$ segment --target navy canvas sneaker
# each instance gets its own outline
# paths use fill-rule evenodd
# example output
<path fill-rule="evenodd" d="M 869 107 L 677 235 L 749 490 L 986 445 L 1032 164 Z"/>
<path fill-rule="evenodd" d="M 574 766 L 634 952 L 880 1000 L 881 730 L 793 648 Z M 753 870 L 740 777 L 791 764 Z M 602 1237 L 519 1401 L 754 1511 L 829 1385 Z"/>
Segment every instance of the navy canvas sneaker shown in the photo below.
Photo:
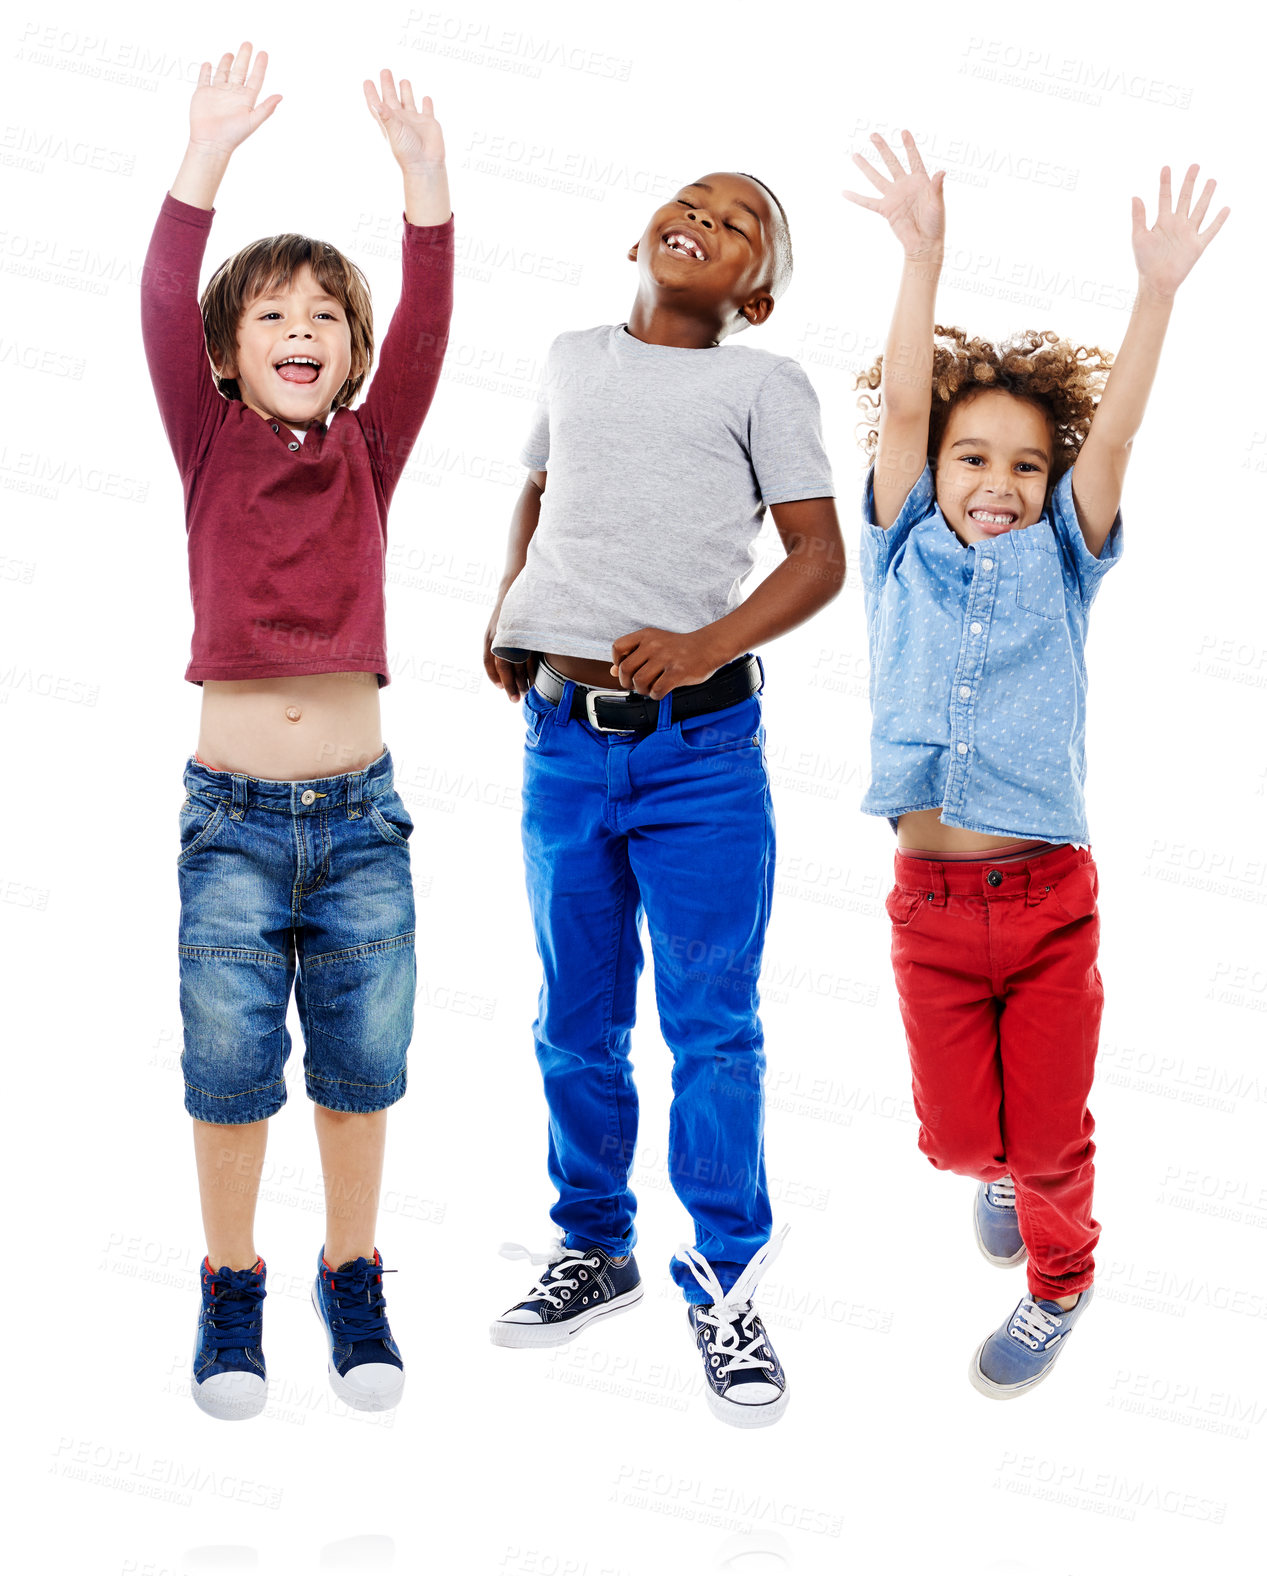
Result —
<path fill-rule="evenodd" d="M 1068 1335 L 1091 1300 L 1092 1288 L 1088 1287 L 1080 1295 L 1073 1307 L 1066 1311 L 1054 1300 L 1023 1297 L 1009 1320 L 984 1341 L 975 1354 L 970 1369 L 970 1383 L 981 1393 L 995 1399 L 1008 1399 L 1029 1392 L 1046 1377 L 1067 1342 Z"/>
<path fill-rule="evenodd" d="M 203 1413 L 224 1420 L 241 1420 L 258 1415 L 266 1405 L 267 1377 L 262 1345 L 262 1305 L 265 1295 L 266 1264 L 259 1257 L 251 1270 L 212 1269 L 208 1258 L 204 1258 L 201 1273 L 202 1302 L 193 1355 L 192 1397 Z"/>
<path fill-rule="evenodd" d="M 724 1292 L 711 1266 L 699 1251 L 683 1243 L 676 1256 L 688 1265 L 700 1285 L 710 1294 L 710 1302 L 688 1305 L 688 1317 L 703 1362 L 708 1406 L 715 1417 L 734 1426 L 749 1428 L 773 1425 L 787 1408 L 788 1392 L 785 1374 L 752 1302 L 752 1292 L 771 1261 L 777 1256 L 789 1228 L 785 1227 L 755 1254 L 729 1291 Z"/>
<path fill-rule="evenodd" d="M 596 1247 L 565 1248 L 560 1240 L 545 1253 L 534 1253 L 518 1244 L 503 1244 L 500 1252 L 507 1258 L 521 1258 L 548 1266 L 524 1298 L 491 1324 L 490 1334 L 493 1344 L 514 1348 L 562 1346 L 593 1320 L 625 1311 L 638 1303 L 643 1297 L 639 1273 L 632 1252 L 622 1258 L 612 1258 Z"/>
<path fill-rule="evenodd" d="M 983 1256 L 995 1266 L 1010 1267 L 1026 1260 L 1027 1251 L 1021 1235 L 1017 1216 L 1014 1185 L 1009 1175 L 992 1182 L 979 1184 L 974 1201 L 974 1228 L 977 1244 Z"/>
<path fill-rule="evenodd" d="M 328 1347 L 328 1374 L 333 1391 L 348 1405 L 361 1411 L 385 1411 L 397 1406 L 404 1389 L 403 1360 L 390 1331 L 382 1285 L 383 1268 L 380 1254 L 375 1247 L 372 1263 L 361 1256 L 334 1269 L 320 1252 L 318 1270 L 312 1293 L 313 1305 L 324 1328 Z"/>

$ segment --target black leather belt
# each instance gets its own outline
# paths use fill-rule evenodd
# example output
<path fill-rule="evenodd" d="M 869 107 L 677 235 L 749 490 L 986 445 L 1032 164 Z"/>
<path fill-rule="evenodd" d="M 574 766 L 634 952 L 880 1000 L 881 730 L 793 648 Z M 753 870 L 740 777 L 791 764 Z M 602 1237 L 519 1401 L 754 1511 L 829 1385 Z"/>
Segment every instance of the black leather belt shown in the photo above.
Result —
<path fill-rule="evenodd" d="M 658 724 L 660 701 L 633 692 L 575 683 L 569 717 L 587 722 L 600 731 L 636 733 L 654 731 Z M 737 704 L 760 691 L 763 679 L 757 656 L 748 654 L 718 670 L 711 678 L 699 684 L 680 686 L 671 691 L 671 714 L 674 722 Z M 567 680 L 542 657 L 532 685 L 546 701 L 558 706 Z"/>

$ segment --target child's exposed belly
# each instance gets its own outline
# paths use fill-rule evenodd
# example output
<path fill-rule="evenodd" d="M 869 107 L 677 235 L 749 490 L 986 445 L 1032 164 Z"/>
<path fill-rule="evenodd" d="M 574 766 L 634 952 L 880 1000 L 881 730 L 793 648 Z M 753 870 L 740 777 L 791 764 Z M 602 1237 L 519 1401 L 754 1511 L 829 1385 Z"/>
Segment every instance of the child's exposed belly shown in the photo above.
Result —
<path fill-rule="evenodd" d="M 1022 840 L 1015 837 L 1000 837 L 949 826 L 942 823 L 939 809 L 906 812 L 898 818 L 897 847 L 942 852 L 964 852 L 979 849 L 983 850 L 1008 846 Z"/>
<path fill-rule="evenodd" d="M 378 680 L 374 673 L 354 672 L 232 681 L 204 681 L 197 755 L 211 768 L 282 781 L 331 776 L 362 768 L 383 753 Z"/>
<path fill-rule="evenodd" d="M 546 657 L 555 670 L 578 683 L 612 689 L 621 687 L 611 672 L 611 662 L 604 660 L 580 658 L 561 654 L 545 653 Z"/>

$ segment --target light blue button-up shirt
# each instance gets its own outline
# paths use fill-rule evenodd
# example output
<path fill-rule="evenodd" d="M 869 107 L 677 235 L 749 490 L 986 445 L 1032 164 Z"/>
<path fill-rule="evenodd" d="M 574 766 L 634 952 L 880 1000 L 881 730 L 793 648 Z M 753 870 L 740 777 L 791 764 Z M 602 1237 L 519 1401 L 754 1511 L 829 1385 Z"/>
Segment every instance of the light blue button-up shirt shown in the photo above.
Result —
<path fill-rule="evenodd" d="M 861 558 L 869 639 L 872 771 L 862 810 L 896 821 L 902 813 L 941 807 L 944 824 L 982 833 L 1079 843 L 1089 841 L 1084 797 L 1086 688 L 1085 641 L 1089 609 L 1104 575 L 1122 554 L 1120 511 L 1098 559 L 1085 546 L 1073 502 L 1071 468 L 1059 479 L 1042 519 L 1029 527 L 963 546 L 935 502 L 932 474 L 926 465 L 888 531 L 874 525 L 873 471 L 866 478 Z"/>

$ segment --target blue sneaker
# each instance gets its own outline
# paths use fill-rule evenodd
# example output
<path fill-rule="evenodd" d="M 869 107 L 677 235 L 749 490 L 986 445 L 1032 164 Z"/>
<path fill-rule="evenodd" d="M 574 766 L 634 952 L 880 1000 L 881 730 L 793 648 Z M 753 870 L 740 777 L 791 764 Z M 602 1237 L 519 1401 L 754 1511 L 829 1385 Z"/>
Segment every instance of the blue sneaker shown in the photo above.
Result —
<path fill-rule="evenodd" d="M 191 1394 L 197 1406 L 208 1415 L 223 1420 L 243 1420 L 258 1415 L 266 1405 L 267 1377 L 262 1345 L 262 1303 L 266 1295 L 265 1286 L 266 1266 L 259 1257 L 251 1270 L 212 1269 L 209 1259 L 204 1257 L 201 1273 L 202 1302 L 193 1355 Z"/>
<path fill-rule="evenodd" d="M 382 1285 L 383 1266 L 380 1254 L 375 1247 L 372 1263 L 361 1256 L 334 1269 L 321 1252 L 311 1300 L 325 1331 L 328 1348 L 328 1374 L 333 1391 L 348 1405 L 362 1411 L 385 1411 L 397 1406 L 404 1389 L 403 1360 L 390 1331 Z"/>
<path fill-rule="evenodd" d="M 1025 1260 L 1028 1252 L 1021 1236 L 1017 1216 L 1014 1185 L 1009 1175 L 992 1182 L 979 1184 L 974 1203 L 974 1228 L 978 1246 L 983 1256 L 992 1264 L 1002 1267 L 1011 1267 Z"/>
<path fill-rule="evenodd" d="M 1092 1287 L 1087 1287 L 1070 1310 L 1063 1310 L 1056 1301 L 1024 1296 L 1009 1320 L 984 1341 L 975 1354 L 970 1369 L 970 1382 L 980 1393 L 995 1399 L 1009 1399 L 1030 1391 L 1045 1378 L 1065 1345 L 1069 1334 L 1092 1298 Z"/>
<path fill-rule="evenodd" d="M 490 1325 L 490 1336 L 494 1345 L 515 1348 L 542 1348 L 563 1345 L 594 1320 L 628 1310 L 642 1300 L 643 1292 L 633 1253 L 614 1259 L 596 1247 L 566 1248 L 559 1239 L 546 1253 L 534 1253 L 518 1244 L 503 1244 L 500 1251 L 505 1258 L 524 1258 L 547 1267 L 525 1297 Z"/>
<path fill-rule="evenodd" d="M 724 1293 L 710 1264 L 698 1250 L 683 1243 L 675 1257 L 685 1263 L 712 1300 L 688 1305 L 688 1317 L 703 1363 L 709 1409 L 720 1421 L 743 1428 L 763 1427 L 777 1422 L 786 1408 L 788 1397 L 786 1377 L 752 1301 L 752 1295 L 762 1274 L 780 1250 L 789 1227 L 785 1227 L 753 1256 L 732 1287 Z"/>

